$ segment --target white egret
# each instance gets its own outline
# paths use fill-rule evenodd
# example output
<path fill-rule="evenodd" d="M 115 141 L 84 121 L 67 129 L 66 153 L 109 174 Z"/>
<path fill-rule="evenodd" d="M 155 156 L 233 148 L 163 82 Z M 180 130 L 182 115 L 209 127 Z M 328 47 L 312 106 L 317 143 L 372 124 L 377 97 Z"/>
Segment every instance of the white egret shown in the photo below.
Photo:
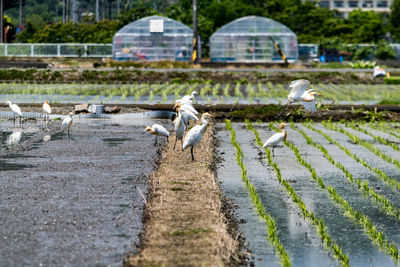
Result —
<path fill-rule="evenodd" d="M 15 126 L 15 121 L 16 119 L 15 117 L 17 114 L 20 118 L 20 123 L 21 125 L 22 114 L 21 110 L 19 106 L 15 104 L 11 104 L 13 103 L 10 101 L 5 102 L 8 104 L 12 111 L 14 116 L 14 124 Z"/>
<path fill-rule="evenodd" d="M 19 142 L 21 139 L 22 135 L 22 131 L 14 131 L 16 132 L 12 132 L 9 136 L 7 140 L 7 144 L 9 145 L 13 145 L 14 144 L 19 143 Z"/>
<path fill-rule="evenodd" d="M 189 124 L 189 120 L 198 121 L 198 117 L 189 109 L 186 108 L 186 105 L 183 105 L 183 107 L 180 103 L 176 103 L 173 109 L 179 111 L 179 110 L 181 111 L 182 119 L 185 125 L 185 130 Z"/>
<path fill-rule="evenodd" d="M 143 134 L 147 132 L 150 132 L 151 134 L 156 136 L 155 142 L 154 145 L 158 144 L 157 143 L 157 136 L 166 136 L 168 141 L 169 134 L 168 130 L 165 129 L 162 125 L 158 124 L 153 124 L 152 127 L 147 126 L 144 131 Z"/>
<path fill-rule="evenodd" d="M 71 112 L 70 111 L 69 115 L 64 118 L 61 125 L 61 129 L 64 134 L 65 129 L 66 130 L 68 130 L 68 137 L 70 137 L 70 129 L 73 123 L 73 113 Z"/>
<path fill-rule="evenodd" d="M 182 109 L 187 110 L 191 112 L 196 115 L 198 114 L 198 111 L 194 108 L 192 104 L 187 104 L 189 103 L 182 104 L 180 100 L 176 100 L 176 105 L 175 103 L 174 110 L 178 104 Z"/>
<path fill-rule="evenodd" d="M 44 104 L 43 105 L 43 110 L 45 114 L 45 118 L 47 116 L 48 119 L 49 117 L 49 113 L 50 115 L 52 111 L 50 106 L 47 100 L 46 100 Z"/>
<path fill-rule="evenodd" d="M 280 133 L 276 133 L 267 139 L 267 141 L 263 144 L 262 148 L 268 147 L 272 147 L 272 153 L 274 157 L 274 148 L 281 142 L 287 139 L 287 133 L 285 129 L 283 128 L 286 126 L 288 126 L 288 124 L 280 123 L 280 125 L 279 127 L 281 131 Z"/>
<path fill-rule="evenodd" d="M 184 96 L 179 100 L 182 105 L 187 104 L 192 105 L 193 101 L 195 95 L 198 94 L 196 91 L 194 91 L 190 94 L 192 95 L 186 95 Z"/>
<path fill-rule="evenodd" d="M 182 110 L 180 109 L 178 109 L 178 115 L 175 120 L 174 122 L 174 126 L 175 136 L 176 137 L 173 149 L 175 149 L 175 148 L 177 141 L 177 140 L 181 140 L 183 147 L 183 139 L 185 128 L 185 124 L 182 117 Z"/>
<path fill-rule="evenodd" d="M 201 140 L 204 133 L 205 132 L 208 125 L 208 119 L 215 116 L 208 114 L 210 113 L 204 113 L 201 118 L 201 125 L 197 125 L 188 131 L 184 139 L 182 148 L 183 150 L 188 147 L 190 146 L 191 148 L 191 153 L 192 159 L 194 162 L 194 157 L 193 152 L 194 146 L 198 144 Z"/>
<path fill-rule="evenodd" d="M 301 80 L 297 80 L 290 82 L 292 83 L 288 86 L 292 89 L 289 95 L 288 94 L 288 99 L 286 104 L 289 104 L 295 102 L 302 102 L 302 104 L 307 111 L 312 112 L 316 112 L 315 97 L 317 95 L 323 95 L 313 90 L 315 89 L 306 90 L 308 91 L 304 90 L 311 84 L 308 80 L 300 79 Z"/>

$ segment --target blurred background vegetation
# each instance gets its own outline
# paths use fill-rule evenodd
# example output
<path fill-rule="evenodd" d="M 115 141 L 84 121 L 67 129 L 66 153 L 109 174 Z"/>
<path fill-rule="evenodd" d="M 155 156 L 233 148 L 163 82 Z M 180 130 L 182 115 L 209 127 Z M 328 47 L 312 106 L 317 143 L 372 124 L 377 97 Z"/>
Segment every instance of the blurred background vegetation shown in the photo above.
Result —
<path fill-rule="evenodd" d="M 387 43 L 400 41 L 400 0 L 394 0 L 390 14 L 368 11 L 355 10 L 350 13 L 348 18 L 341 18 L 336 11 L 320 7 L 315 3 L 307 1 L 294 0 L 202 0 L 198 2 L 198 31 L 203 43 L 203 52 L 207 54 L 209 36 L 219 28 L 227 23 L 244 16 L 255 15 L 271 18 L 280 22 L 292 29 L 297 34 L 299 43 L 314 43 L 326 48 L 333 47 L 344 50 L 352 50 L 346 44 L 370 43 L 378 45 L 373 49 L 366 47 L 351 54 L 357 59 L 372 53 L 384 59 L 391 59 L 393 52 Z M 24 27 L 21 32 L 9 39 L 15 42 L 34 43 L 65 43 L 69 42 L 88 43 L 110 43 L 114 34 L 122 27 L 127 24 L 143 17 L 156 14 L 168 17 L 182 22 L 190 27 L 192 26 L 192 0 L 100 0 L 99 22 L 95 18 L 95 12 L 96 0 L 64 0 L 67 4 L 69 17 L 62 23 L 63 1 L 57 0 L 25 0 L 24 13 Z M 19 26 L 19 9 L 17 4 L 5 11 L 7 23 L 12 24 L 13 29 Z"/>

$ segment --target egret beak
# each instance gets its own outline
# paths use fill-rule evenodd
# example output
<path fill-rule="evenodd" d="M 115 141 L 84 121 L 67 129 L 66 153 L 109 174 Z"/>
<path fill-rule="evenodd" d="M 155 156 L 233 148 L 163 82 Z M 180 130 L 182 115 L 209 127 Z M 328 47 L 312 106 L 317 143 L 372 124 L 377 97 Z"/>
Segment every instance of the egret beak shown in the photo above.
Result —
<path fill-rule="evenodd" d="M 320 96 L 324 95 L 321 93 L 316 93 L 316 95 Z"/>
<path fill-rule="evenodd" d="M 209 114 L 210 117 L 215 118 L 217 116 Z"/>
<path fill-rule="evenodd" d="M 176 103 L 173 108 L 174 112 L 176 110 L 179 110 L 181 105 L 178 103 Z"/>

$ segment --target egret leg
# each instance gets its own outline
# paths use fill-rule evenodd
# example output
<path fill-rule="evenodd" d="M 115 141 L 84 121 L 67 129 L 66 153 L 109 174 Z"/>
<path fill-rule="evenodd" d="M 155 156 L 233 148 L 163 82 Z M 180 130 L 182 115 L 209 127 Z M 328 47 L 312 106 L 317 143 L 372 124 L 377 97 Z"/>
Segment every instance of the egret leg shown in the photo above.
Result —
<path fill-rule="evenodd" d="M 167 143 L 169 140 L 167 135 L 167 137 Z"/>
<path fill-rule="evenodd" d="M 14 120 L 14 126 L 16 122 L 16 118 L 14 113 L 13 122 Z"/>
<path fill-rule="evenodd" d="M 181 142 L 182 151 L 184 151 L 183 146 L 183 139 L 182 137 Z"/>
<path fill-rule="evenodd" d="M 194 148 L 192 145 L 191 150 L 192 161 L 195 161 L 193 153 L 193 148 Z"/>
<path fill-rule="evenodd" d="M 173 149 L 175 150 L 175 148 L 177 141 L 177 137 L 176 137 Z"/>
<path fill-rule="evenodd" d="M 274 147 L 272 147 L 272 154 L 274 157 Z"/>
<path fill-rule="evenodd" d="M 158 145 L 157 144 L 157 137 L 156 135 L 154 146 Z"/>
<path fill-rule="evenodd" d="M 68 136 L 70 139 L 70 129 L 68 127 Z"/>
<path fill-rule="evenodd" d="M 20 126 L 22 123 L 22 116 L 20 116 Z"/>

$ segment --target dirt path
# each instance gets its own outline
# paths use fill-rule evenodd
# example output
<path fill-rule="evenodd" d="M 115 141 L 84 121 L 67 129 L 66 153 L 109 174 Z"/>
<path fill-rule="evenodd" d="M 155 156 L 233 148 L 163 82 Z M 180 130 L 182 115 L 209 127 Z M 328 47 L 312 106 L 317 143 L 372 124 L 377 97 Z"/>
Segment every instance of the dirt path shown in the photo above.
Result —
<path fill-rule="evenodd" d="M 177 148 L 173 151 L 174 135 L 166 146 L 162 153 L 158 170 L 152 173 L 150 179 L 151 187 L 149 192 L 150 196 L 146 209 L 146 216 L 145 229 L 140 253 L 132 256 L 127 260 L 126 265 L 131 266 L 146 266 L 150 265 L 169 266 L 221 266 L 236 260 L 239 242 L 230 232 L 223 205 L 222 194 L 218 184 L 215 169 L 216 160 L 214 148 L 213 127 L 209 127 L 198 147 L 194 148 L 196 161 L 192 163 L 189 150 L 182 152 Z"/>

